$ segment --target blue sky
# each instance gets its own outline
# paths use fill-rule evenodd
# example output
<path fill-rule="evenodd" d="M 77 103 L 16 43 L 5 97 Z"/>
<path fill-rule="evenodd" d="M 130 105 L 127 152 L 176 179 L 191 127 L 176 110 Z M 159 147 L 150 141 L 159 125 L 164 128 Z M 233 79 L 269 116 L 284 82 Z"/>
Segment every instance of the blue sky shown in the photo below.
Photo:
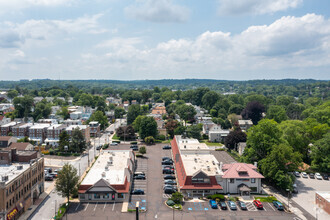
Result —
<path fill-rule="evenodd" d="M 0 80 L 12 80 L 41 78 L 60 79 L 111 79 L 124 80 L 147 79 L 205 78 L 235 80 L 263 79 L 301 78 L 330 79 L 330 0 L 148 0 L 0 0 Z"/>

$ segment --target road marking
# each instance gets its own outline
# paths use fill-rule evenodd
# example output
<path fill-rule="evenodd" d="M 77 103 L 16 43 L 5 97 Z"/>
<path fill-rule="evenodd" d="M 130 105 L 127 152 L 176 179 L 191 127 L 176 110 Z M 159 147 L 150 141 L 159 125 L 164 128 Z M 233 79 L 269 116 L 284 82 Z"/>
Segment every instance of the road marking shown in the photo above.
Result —
<path fill-rule="evenodd" d="M 103 211 L 105 208 L 107 203 L 105 203 L 104 206 Z"/>
<path fill-rule="evenodd" d="M 78 205 L 75 210 L 76 212 L 78 208 L 79 208 L 80 204 L 81 203 L 78 203 Z"/>
<path fill-rule="evenodd" d="M 115 201 L 113 204 L 112 211 L 114 211 L 115 203 Z"/>
<path fill-rule="evenodd" d="M 94 210 L 95 212 L 98 202 L 95 204 Z"/>
<path fill-rule="evenodd" d="M 88 202 L 84 211 L 86 211 L 89 204 Z"/>
<path fill-rule="evenodd" d="M 262 208 L 266 211 L 267 211 L 265 207 Z"/>
<path fill-rule="evenodd" d="M 274 211 L 276 211 L 274 207 L 270 204 L 269 204 Z"/>

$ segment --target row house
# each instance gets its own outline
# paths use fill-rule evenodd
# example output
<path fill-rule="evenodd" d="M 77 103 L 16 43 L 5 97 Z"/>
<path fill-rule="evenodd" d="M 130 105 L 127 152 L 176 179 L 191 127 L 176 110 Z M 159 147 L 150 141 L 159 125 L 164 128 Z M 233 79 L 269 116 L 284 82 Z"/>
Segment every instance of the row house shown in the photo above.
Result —
<path fill-rule="evenodd" d="M 6 124 L 5 124 L 1 126 L 1 136 L 10 136 L 8 135 L 12 132 L 12 128 L 19 123 L 15 122 L 11 122 Z"/>
<path fill-rule="evenodd" d="M 86 143 L 89 143 L 90 141 L 90 127 L 86 125 L 73 125 L 69 126 L 65 129 L 67 133 L 71 136 L 72 136 L 72 133 L 74 129 L 78 128 L 82 133 L 85 139 Z"/>
<path fill-rule="evenodd" d="M 36 144 L 42 144 L 46 138 L 47 136 L 47 130 L 51 125 L 47 123 L 48 124 L 34 124 L 34 125 L 30 127 L 29 132 L 29 139 L 34 141 L 38 143 Z"/>
<path fill-rule="evenodd" d="M 33 123 L 23 123 L 13 126 L 12 131 L 13 136 L 19 138 L 17 139 L 23 138 L 27 136 L 28 138 L 29 134 L 29 129 L 32 125 L 33 127 Z"/>
<path fill-rule="evenodd" d="M 61 132 L 65 131 L 65 130 L 68 126 L 65 124 L 54 124 L 47 128 L 47 138 L 45 139 L 45 143 L 53 146 L 57 148 L 60 137 Z"/>

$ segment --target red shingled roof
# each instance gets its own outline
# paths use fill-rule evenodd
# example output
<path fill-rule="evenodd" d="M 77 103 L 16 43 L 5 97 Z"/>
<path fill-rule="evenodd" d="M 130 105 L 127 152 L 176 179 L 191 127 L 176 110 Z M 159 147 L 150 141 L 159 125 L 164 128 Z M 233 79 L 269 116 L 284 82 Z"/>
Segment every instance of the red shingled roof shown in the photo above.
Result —
<path fill-rule="evenodd" d="M 242 163 L 233 163 L 231 164 L 224 164 L 222 168 L 223 172 L 224 170 L 224 176 L 223 174 L 222 178 L 265 178 L 261 174 L 256 171 L 257 169 L 254 165 L 250 164 Z"/>

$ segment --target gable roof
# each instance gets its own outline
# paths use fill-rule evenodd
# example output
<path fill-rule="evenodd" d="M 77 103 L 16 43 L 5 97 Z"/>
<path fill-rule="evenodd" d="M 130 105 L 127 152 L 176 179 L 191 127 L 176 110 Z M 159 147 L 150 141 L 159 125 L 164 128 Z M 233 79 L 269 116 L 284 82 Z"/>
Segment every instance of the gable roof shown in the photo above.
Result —
<path fill-rule="evenodd" d="M 207 178 L 208 176 L 206 173 L 201 170 L 199 170 L 193 174 L 192 178 Z"/>
<path fill-rule="evenodd" d="M 14 137 L 10 136 L 0 136 L 0 141 L 8 141 L 12 138 Z"/>
<path fill-rule="evenodd" d="M 29 150 L 33 149 L 33 145 L 27 142 L 24 142 L 20 143 L 11 143 L 11 144 L 8 148 L 8 149 L 12 149 L 16 148 L 19 151 Z"/>
<path fill-rule="evenodd" d="M 85 191 L 90 192 L 116 192 L 116 191 L 107 181 L 102 178 L 98 181 L 92 186 L 87 190 Z"/>
<path fill-rule="evenodd" d="M 224 175 L 221 177 L 224 178 L 265 178 L 261 174 L 256 171 L 257 169 L 258 168 L 251 164 L 241 163 L 233 163 L 231 164 L 224 164 L 222 168 Z"/>

